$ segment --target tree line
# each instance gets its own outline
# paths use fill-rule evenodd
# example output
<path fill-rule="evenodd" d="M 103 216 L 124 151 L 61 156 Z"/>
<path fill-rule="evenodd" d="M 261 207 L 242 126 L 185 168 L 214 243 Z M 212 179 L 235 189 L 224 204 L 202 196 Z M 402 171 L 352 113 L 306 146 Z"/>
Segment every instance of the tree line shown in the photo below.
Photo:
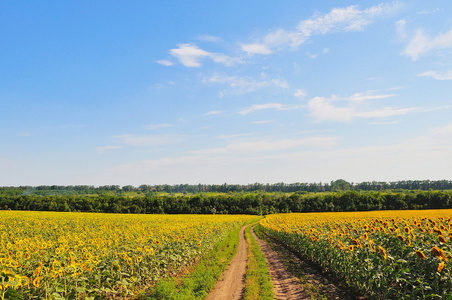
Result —
<path fill-rule="evenodd" d="M 304 192 L 288 193 L 247 192 L 214 194 L 210 193 L 184 194 L 151 194 L 135 196 L 101 195 L 94 196 L 86 195 L 19 195 L 0 193 L 0 208 L 8 210 L 58 211 L 113 213 L 180 214 L 251 214 L 262 215 L 274 213 L 301 212 L 329 212 L 408 209 L 433 209 L 452 208 L 452 191 L 428 191 L 416 190 L 395 192 L 391 191 L 352 191 L 347 191 L 320 193 L 308 193 Z"/>
<path fill-rule="evenodd" d="M 308 192 L 325 192 L 348 191 L 375 191 L 398 190 L 452 190 L 452 180 L 407 180 L 391 182 L 376 181 L 356 183 L 351 183 L 340 179 L 326 183 L 282 183 L 267 184 L 257 183 L 244 185 L 236 184 L 203 184 L 191 185 L 187 184 L 163 185 L 148 185 L 144 184 L 137 187 L 130 185 L 121 186 L 117 185 L 106 185 L 97 187 L 88 185 L 64 186 L 53 185 L 51 186 L 40 186 L 0 187 L 0 195 L 77 195 L 95 194 L 98 195 L 124 195 L 129 192 L 133 192 L 146 195 L 150 194 L 163 192 L 168 193 L 205 193 L 209 192 L 220 193 L 253 192 L 261 191 L 264 192 L 280 192 L 285 193 Z"/>

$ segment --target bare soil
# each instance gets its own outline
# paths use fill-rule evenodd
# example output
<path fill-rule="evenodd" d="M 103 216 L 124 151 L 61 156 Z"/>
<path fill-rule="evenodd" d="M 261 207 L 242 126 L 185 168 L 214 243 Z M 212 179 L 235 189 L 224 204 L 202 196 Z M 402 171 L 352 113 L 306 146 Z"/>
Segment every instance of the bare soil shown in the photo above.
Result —
<path fill-rule="evenodd" d="M 308 263 L 298 258 L 291 252 L 285 249 L 276 241 L 269 237 L 265 239 L 278 251 L 273 250 L 271 246 L 265 241 L 261 239 L 252 231 L 253 235 L 266 259 L 275 290 L 274 293 L 276 299 L 284 300 L 299 299 L 352 299 L 334 283 L 323 275 Z M 297 270 L 297 274 L 294 274 L 288 270 L 287 265 L 289 262 L 292 270 Z M 286 263 L 282 263 L 284 259 Z"/>
<path fill-rule="evenodd" d="M 274 288 L 275 299 L 283 300 L 306 299 L 363 299 L 360 297 L 354 297 L 350 296 L 341 289 L 331 280 L 323 275 L 313 266 L 297 257 L 291 252 L 287 250 L 275 240 L 267 236 L 265 241 L 259 238 L 252 229 L 252 233 L 265 257 Z M 241 228 L 239 235 L 239 244 L 237 253 L 220 279 L 217 283 L 214 290 L 208 295 L 207 300 L 242 300 L 245 283 L 245 274 L 247 262 L 247 247 L 244 235 L 244 231 L 247 226 Z M 289 269 L 297 271 L 290 273 Z M 288 262 L 290 266 L 288 269 Z"/>
<path fill-rule="evenodd" d="M 244 283 L 244 277 L 246 269 L 247 261 L 247 247 L 244 235 L 244 231 L 247 226 L 241 228 L 239 235 L 239 243 L 237 253 L 230 263 L 228 267 L 220 279 L 217 283 L 214 290 L 209 294 L 206 300 L 238 300 L 242 298 L 245 284 Z"/>

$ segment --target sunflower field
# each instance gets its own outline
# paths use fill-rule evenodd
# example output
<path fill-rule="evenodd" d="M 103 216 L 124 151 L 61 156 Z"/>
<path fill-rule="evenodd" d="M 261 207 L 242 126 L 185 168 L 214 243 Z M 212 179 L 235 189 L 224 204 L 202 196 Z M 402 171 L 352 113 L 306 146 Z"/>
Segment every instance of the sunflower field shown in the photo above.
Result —
<path fill-rule="evenodd" d="M 251 220 L 253 216 L 225 215 L 139 215 L 8 211 L 0 211 L 0 299 L 63 299 L 132 298 L 162 278 L 179 274 L 197 261 L 232 230 Z"/>
<path fill-rule="evenodd" d="M 318 265 L 323 269 L 346 281 L 348 286 L 362 294 L 368 295 L 372 298 L 385 299 L 420 299 L 452 299 L 452 246 L 452 210 L 413 210 L 409 211 L 387 211 L 330 213 L 282 214 L 270 215 L 260 221 L 261 228 L 265 233 L 278 240 L 294 252 Z"/>

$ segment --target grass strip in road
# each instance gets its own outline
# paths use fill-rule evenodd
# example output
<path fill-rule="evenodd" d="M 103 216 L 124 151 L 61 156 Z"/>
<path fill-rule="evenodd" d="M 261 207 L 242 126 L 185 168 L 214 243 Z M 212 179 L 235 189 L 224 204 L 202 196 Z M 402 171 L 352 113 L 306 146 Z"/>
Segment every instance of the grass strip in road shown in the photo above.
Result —
<path fill-rule="evenodd" d="M 272 280 L 269 273 L 265 258 L 251 232 L 251 225 L 245 229 L 245 237 L 248 249 L 248 261 L 245 276 L 245 283 L 244 300 L 261 300 L 274 299 Z"/>
<path fill-rule="evenodd" d="M 195 300 L 200 299 L 205 299 L 210 291 L 214 288 L 216 283 L 230 262 L 237 252 L 239 241 L 239 233 L 240 227 L 231 232 L 193 267 L 193 269 L 188 273 L 179 278 L 166 278 L 160 281 L 146 293 L 146 297 L 138 297 L 138 299 L 157 300 L 174 300 L 191 299 Z M 255 219 L 249 223 L 256 223 Z"/>

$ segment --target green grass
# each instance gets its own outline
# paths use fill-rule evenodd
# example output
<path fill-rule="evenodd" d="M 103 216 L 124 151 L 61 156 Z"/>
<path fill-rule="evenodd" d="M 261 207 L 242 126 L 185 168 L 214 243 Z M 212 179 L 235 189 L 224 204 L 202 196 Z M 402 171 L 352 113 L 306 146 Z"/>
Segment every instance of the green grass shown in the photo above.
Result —
<path fill-rule="evenodd" d="M 265 258 L 251 232 L 251 225 L 245 229 L 245 237 L 248 249 L 248 262 L 245 277 L 245 283 L 244 300 L 259 300 L 274 299 L 273 286 L 266 262 Z"/>
<path fill-rule="evenodd" d="M 240 227 L 229 233 L 227 237 L 209 252 L 191 269 L 189 273 L 177 278 L 166 278 L 156 283 L 151 289 L 146 292 L 146 296 L 137 297 L 139 299 L 155 300 L 160 299 L 170 300 L 201 299 L 206 298 L 209 292 L 214 288 L 216 283 L 237 251 L 239 242 L 239 235 Z M 259 219 L 254 219 L 251 223 L 255 222 Z"/>

